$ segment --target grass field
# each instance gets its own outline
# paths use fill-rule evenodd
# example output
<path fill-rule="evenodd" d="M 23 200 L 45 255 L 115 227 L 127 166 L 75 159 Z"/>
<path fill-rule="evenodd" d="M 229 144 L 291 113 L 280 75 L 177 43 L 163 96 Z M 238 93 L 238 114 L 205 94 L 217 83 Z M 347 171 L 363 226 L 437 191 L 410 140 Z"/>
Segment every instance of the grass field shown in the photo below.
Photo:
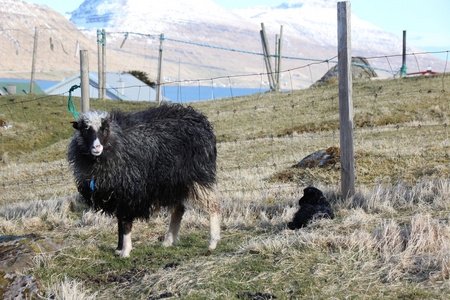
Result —
<path fill-rule="evenodd" d="M 164 298 L 203 299 L 265 299 L 274 296 L 278 299 L 448 299 L 450 294 L 450 201 L 449 94 L 450 79 L 447 75 L 389 80 L 354 82 L 354 130 L 357 194 L 352 199 L 343 199 L 340 194 L 340 163 L 327 168 L 299 169 L 290 167 L 306 156 L 316 151 L 339 145 L 339 104 L 337 86 L 333 84 L 297 91 L 261 94 L 191 103 L 196 108 L 206 114 L 213 124 L 218 140 L 218 180 L 222 206 L 222 241 L 215 251 L 207 251 L 208 219 L 206 214 L 190 208 L 183 219 L 180 243 L 172 248 L 160 248 L 170 218 L 164 209 L 147 222 L 137 222 L 133 229 L 134 248 L 129 259 L 118 259 L 112 254 L 116 244 L 116 224 L 115 219 L 87 210 L 80 202 L 64 156 L 73 130 L 70 123 L 74 118 L 67 110 L 67 97 L 4 96 L 0 98 L 1 141 L 0 150 L 3 162 L 0 166 L 0 235 L 23 235 L 33 233 L 66 242 L 63 251 L 36 255 L 32 267 L 24 272 L 39 279 L 43 286 L 42 297 L 50 299 L 160 299 Z M 298 208 L 296 204 L 306 186 L 311 184 L 322 189 L 335 210 L 336 219 L 316 221 L 306 228 L 295 231 L 288 230 L 286 225 Z M 116 106 L 128 111 L 143 109 L 148 103 L 91 100 L 92 108 L 108 110 Z"/>

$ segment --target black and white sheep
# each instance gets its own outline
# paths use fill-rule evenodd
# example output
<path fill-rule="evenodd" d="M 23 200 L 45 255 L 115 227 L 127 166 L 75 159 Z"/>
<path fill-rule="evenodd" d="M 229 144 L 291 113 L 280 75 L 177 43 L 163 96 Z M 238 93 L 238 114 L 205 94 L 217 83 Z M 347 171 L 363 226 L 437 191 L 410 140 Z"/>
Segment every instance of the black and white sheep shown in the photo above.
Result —
<path fill-rule="evenodd" d="M 288 228 L 293 230 L 301 228 L 307 226 L 312 220 L 320 218 L 328 218 L 333 219 L 334 215 L 333 210 L 323 194 L 320 190 L 314 187 L 308 187 L 304 189 L 304 195 L 298 202 L 300 209 L 295 213 L 292 221 L 287 224 Z"/>
<path fill-rule="evenodd" d="M 220 239 L 219 203 L 216 185 L 216 140 L 212 127 L 206 117 L 192 108 L 179 105 L 164 105 L 132 113 L 125 113 L 115 109 L 109 114 L 103 111 L 89 111 L 81 115 L 72 125 L 77 131 L 69 146 L 68 160 L 73 170 L 78 190 L 87 204 L 94 209 L 118 217 L 118 246 L 114 253 L 122 257 L 128 257 L 132 249 L 131 234 L 133 221 L 137 219 L 148 219 L 153 212 L 162 207 L 168 207 L 172 212 L 169 228 L 162 246 L 166 247 L 176 244 L 182 216 L 185 210 L 185 205 L 188 201 L 197 207 L 201 207 L 210 214 L 210 234 L 209 249 L 214 249 Z"/>

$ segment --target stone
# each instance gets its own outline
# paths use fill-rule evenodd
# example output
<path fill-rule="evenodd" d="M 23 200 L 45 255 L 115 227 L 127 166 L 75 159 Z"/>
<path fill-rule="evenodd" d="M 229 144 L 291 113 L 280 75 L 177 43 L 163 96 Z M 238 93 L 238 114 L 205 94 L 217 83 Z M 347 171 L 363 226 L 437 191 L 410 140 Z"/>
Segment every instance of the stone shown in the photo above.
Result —
<path fill-rule="evenodd" d="M 356 80 L 361 79 L 369 79 L 374 77 L 378 77 L 375 71 L 371 68 L 369 63 L 366 58 L 362 57 L 352 57 L 352 78 Z M 325 84 L 333 83 L 337 82 L 338 74 L 338 65 L 336 65 L 328 71 L 323 77 L 316 82 L 313 86 L 317 86 Z"/>
<path fill-rule="evenodd" d="M 4 236 L 0 236 L 0 269 L 7 273 L 20 272 L 31 266 L 32 258 L 37 254 L 57 251 L 61 249 L 64 243 L 47 238 L 42 237 L 32 234 L 24 236 L 16 236 L 10 235 Z"/>
<path fill-rule="evenodd" d="M 302 169 L 321 167 L 330 167 L 336 165 L 336 163 L 340 161 L 340 147 L 330 147 L 325 150 L 320 150 L 313 153 L 304 158 L 298 163 L 292 166 L 294 168 L 304 168 Z"/>
<path fill-rule="evenodd" d="M 59 250 L 63 247 L 63 243 L 50 238 L 46 238 L 33 234 L 23 236 L 14 236 L 12 235 L 0 236 L 0 299 L 38 299 L 38 293 L 42 290 L 42 286 L 38 280 L 31 276 L 18 275 L 16 272 L 22 272 L 26 269 L 32 266 L 32 259 L 36 254 L 54 252 Z"/>
<path fill-rule="evenodd" d="M 12 273 L 6 273 L 0 270 L 0 299 L 38 299 L 39 292 L 42 290 L 42 286 L 40 282 L 31 276 L 23 276 Z"/>

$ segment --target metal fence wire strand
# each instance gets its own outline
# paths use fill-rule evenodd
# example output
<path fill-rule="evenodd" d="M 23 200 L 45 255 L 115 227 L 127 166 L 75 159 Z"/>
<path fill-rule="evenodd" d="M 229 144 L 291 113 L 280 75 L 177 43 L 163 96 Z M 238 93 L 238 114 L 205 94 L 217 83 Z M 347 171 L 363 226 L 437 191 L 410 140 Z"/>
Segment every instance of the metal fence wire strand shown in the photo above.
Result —
<path fill-rule="evenodd" d="M 280 71 L 280 75 L 286 82 L 282 92 L 261 93 L 251 96 L 238 96 L 234 80 L 244 80 L 262 91 L 267 77 L 261 58 L 261 72 L 245 72 L 224 75 L 218 74 L 191 79 L 176 77 L 161 83 L 165 86 L 173 85 L 190 86 L 199 89 L 196 93 L 200 99 L 202 88 L 207 87 L 211 94 L 211 100 L 188 103 L 209 115 L 217 136 L 219 188 L 221 192 L 250 193 L 263 190 L 269 195 L 283 187 L 290 187 L 295 190 L 308 184 L 320 183 L 332 186 L 339 184 L 339 163 L 320 170 L 296 168 L 291 167 L 314 152 L 339 145 L 338 95 L 335 84 L 330 82 L 298 91 L 294 83 L 295 79 L 306 74 L 305 81 L 315 83 L 316 73 L 328 70 L 335 64 L 332 58 L 310 60 L 292 57 L 286 58 L 299 63 Z M 357 183 L 361 186 L 403 181 L 413 184 L 423 178 L 448 178 L 450 145 L 448 127 L 450 97 L 448 75 L 444 73 L 427 77 L 409 78 L 397 78 L 390 80 L 369 80 L 356 82 L 357 91 L 354 95 L 355 113 L 355 151 Z M 71 174 L 65 156 L 71 136 L 66 130 L 73 118 L 68 111 L 67 101 L 68 91 L 55 96 L 37 96 L 24 98 L 13 96 L 0 96 L 0 130 L 2 163 L 0 169 L 2 195 L 12 195 L 20 199 L 37 196 L 44 188 L 63 186 L 67 190 L 74 191 Z M 108 43 L 123 44 L 123 50 L 139 42 L 148 58 L 144 66 L 151 70 L 156 68 L 155 60 L 149 58 L 157 55 L 159 36 L 138 34 L 129 32 L 125 44 L 123 33 L 108 33 Z M 389 56 L 373 56 L 367 58 L 371 65 L 385 65 L 384 71 L 392 75 L 398 73 L 398 60 L 402 57 L 398 54 Z M 72 54 L 66 42 L 56 40 L 57 32 L 51 31 L 54 52 Z M 172 52 L 188 44 L 168 37 L 167 46 Z M 104 100 L 96 107 L 108 110 L 118 105 L 116 101 Z M 429 53 L 414 53 L 409 55 L 419 70 L 422 56 Z M 218 89 L 222 84 L 232 96 L 225 99 L 218 98 Z M 28 32 L 7 31 L 12 37 L 13 44 Z M 216 51 L 231 51 L 241 55 L 261 55 L 225 49 Z M 49 112 L 42 108 L 49 103 L 58 108 Z M 40 58 L 42 64 L 51 61 L 51 57 L 44 56 Z M 78 99 L 74 99 L 73 112 L 79 106 Z M 51 136 L 46 144 L 41 141 L 42 136 Z M 25 51 L 24 46 L 19 42 L 17 52 Z M 208 47 L 189 42 L 189 47 Z M 10 145 L 21 145 L 19 150 Z M 376 166 L 379 173 L 374 172 Z"/>

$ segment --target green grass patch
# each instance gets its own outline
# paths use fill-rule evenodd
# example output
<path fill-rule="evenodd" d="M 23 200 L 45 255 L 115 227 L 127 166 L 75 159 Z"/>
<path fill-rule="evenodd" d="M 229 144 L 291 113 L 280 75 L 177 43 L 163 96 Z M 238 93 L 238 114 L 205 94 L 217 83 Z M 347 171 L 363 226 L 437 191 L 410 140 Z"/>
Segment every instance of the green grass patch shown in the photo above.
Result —
<path fill-rule="evenodd" d="M 263 94 L 191 103 L 193 107 L 205 113 L 213 124 L 218 141 L 218 181 L 223 208 L 222 223 L 222 240 L 213 252 L 206 248 L 209 236 L 207 218 L 195 210 L 185 216 L 178 246 L 166 248 L 160 246 L 167 228 L 168 216 L 156 214 L 149 223 L 137 222 L 132 230 L 133 250 L 130 258 L 121 259 L 114 256 L 117 236 L 114 220 L 86 214 L 85 208 L 73 202 L 66 208 L 56 208 L 54 199 L 69 199 L 77 193 L 65 157 L 73 129 L 70 123 L 74 119 L 67 109 L 67 97 L 24 95 L 0 97 L 0 151 L 3 162 L 0 166 L 0 214 L 7 214 L 8 206 L 17 202 L 16 217 L 0 217 L 0 234 L 38 234 L 66 242 L 66 247 L 56 253 L 43 254 L 27 272 L 39 279 L 47 296 L 51 299 L 52 285 L 74 280 L 100 299 L 155 299 L 163 295 L 186 299 L 241 299 L 247 295 L 272 295 L 280 299 L 384 299 L 445 299 L 449 292 L 448 259 L 440 243 L 449 243 L 449 222 L 448 105 L 450 76 L 435 76 L 359 82 L 354 83 L 354 135 L 357 193 L 355 199 L 343 200 L 339 194 L 340 163 L 314 169 L 291 168 L 295 164 L 313 152 L 339 146 L 339 105 L 338 88 L 335 83 L 304 90 Z M 286 230 L 286 225 L 295 212 L 304 187 L 312 184 L 322 188 L 335 209 L 336 219 L 317 222 L 296 232 Z M 151 103 L 91 99 L 91 108 L 109 111 L 114 108 L 130 111 L 143 110 Z M 74 98 L 76 109 L 80 111 L 79 98 Z"/>

